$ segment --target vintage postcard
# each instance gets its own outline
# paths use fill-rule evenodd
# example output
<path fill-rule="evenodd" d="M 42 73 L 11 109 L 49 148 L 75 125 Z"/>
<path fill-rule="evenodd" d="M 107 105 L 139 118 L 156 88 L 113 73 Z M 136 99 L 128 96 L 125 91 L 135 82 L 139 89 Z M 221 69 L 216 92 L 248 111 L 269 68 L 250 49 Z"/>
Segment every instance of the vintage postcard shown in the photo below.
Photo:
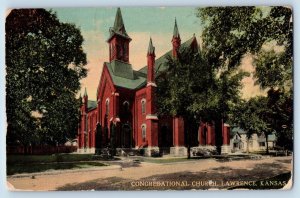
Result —
<path fill-rule="evenodd" d="M 118 7 L 31 9 L 15 9 L 7 10 L 5 27 L 6 51 L 7 181 L 8 189 L 12 191 L 27 191 L 120 190 L 132 191 L 139 190 L 231 190 L 292 189 L 293 179 L 293 29 L 292 6 L 249 6 L 243 7 Z"/>

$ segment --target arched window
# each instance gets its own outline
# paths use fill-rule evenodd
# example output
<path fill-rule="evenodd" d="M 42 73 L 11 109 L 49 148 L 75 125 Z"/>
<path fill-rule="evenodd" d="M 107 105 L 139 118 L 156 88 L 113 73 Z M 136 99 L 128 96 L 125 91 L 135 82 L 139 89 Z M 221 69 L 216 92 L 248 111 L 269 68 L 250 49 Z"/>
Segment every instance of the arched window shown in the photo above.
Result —
<path fill-rule="evenodd" d="M 107 116 L 109 113 L 109 100 L 107 97 L 105 104 L 105 112 Z"/>
<path fill-rule="evenodd" d="M 141 106 L 142 104 L 141 108 L 142 106 L 141 110 L 142 108 L 142 114 L 145 114 L 146 110 L 146 100 L 144 99 L 141 100 Z"/>
<path fill-rule="evenodd" d="M 141 126 L 142 132 L 142 138 L 144 142 L 146 139 L 146 124 L 144 124 Z"/>
<path fill-rule="evenodd" d="M 127 113 L 129 112 L 129 102 L 128 101 L 124 101 L 123 104 L 124 112 Z"/>

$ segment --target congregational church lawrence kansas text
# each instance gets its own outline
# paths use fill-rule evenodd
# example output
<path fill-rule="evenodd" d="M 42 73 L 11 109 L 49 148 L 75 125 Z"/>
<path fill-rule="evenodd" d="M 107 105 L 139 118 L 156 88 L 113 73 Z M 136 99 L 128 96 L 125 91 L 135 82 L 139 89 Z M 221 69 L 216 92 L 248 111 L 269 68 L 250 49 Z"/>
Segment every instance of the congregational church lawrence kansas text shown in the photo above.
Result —
<path fill-rule="evenodd" d="M 174 27 L 173 35 L 170 34 L 171 40 L 170 46 L 171 50 L 167 52 L 162 56 L 156 59 L 154 46 L 150 38 L 148 51 L 144 50 L 147 55 L 147 65 L 139 70 L 133 70 L 130 61 L 130 49 L 129 44 L 132 39 L 126 32 L 120 8 L 118 7 L 113 27 L 109 29 L 110 36 L 107 40 L 109 47 L 109 62 L 104 62 L 102 72 L 97 90 L 97 101 L 93 101 L 89 100 L 85 89 L 80 110 L 81 115 L 78 130 L 78 153 L 94 153 L 99 149 L 108 147 L 112 145 L 120 150 L 143 150 L 144 156 L 149 156 L 155 152 L 165 152 L 175 156 L 186 155 L 187 150 L 186 145 L 186 137 L 184 130 L 185 123 L 181 117 L 172 117 L 170 116 L 158 117 L 154 100 L 156 93 L 156 86 L 155 79 L 160 73 L 166 69 L 165 64 L 169 55 L 176 59 L 178 51 L 184 48 L 194 48 L 198 50 L 198 44 L 195 36 L 182 43 L 176 21 Z M 191 146 L 200 147 L 214 148 L 216 143 L 215 128 L 213 124 L 205 123 L 201 123 Z M 222 123 L 222 152 L 227 152 L 229 147 L 229 126 Z"/>

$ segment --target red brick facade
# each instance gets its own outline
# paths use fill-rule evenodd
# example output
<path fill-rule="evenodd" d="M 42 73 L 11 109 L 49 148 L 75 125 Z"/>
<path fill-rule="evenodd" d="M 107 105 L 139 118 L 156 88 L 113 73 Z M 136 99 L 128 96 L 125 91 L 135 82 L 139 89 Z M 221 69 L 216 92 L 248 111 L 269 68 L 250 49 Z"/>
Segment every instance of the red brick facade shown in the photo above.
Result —
<path fill-rule="evenodd" d="M 156 62 L 163 57 L 155 60 L 155 49 L 150 38 L 147 56 L 147 66 L 138 71 L 133 71 L 129 61 L 129 45 L 131 38 L 127 35 L 123 21 L 120 9 L 118 9 L 116 16 L 114 27 L 110 29 L 110 36 L 107 41 L 109 45 L 109 62 L 103 63 L 103 69 L 98 86 L 97 93 L 97 101 L 89 101 L 86 91 L 83 97 L 83 102 L 80 109 L 81 113 L 81 120 L 79 124 L 78 137 L 78 147 L 80 152 L 95 152 L 96 147 L 101 148 L 107 147 L 111 144 L 118 148 L 139 148 L 160 149 L 174 147 L 184 147 L 186 144 L 184 130 L 184 122 L 182 118 L 178 117 L 168 117 L 158 118 L 156 112 L 155 100 L 156 88 L 155 79 L 157 67 Z M 202 123 L 199 128 L 198 135 L 198 145 L 192 146 L 205 145 L 215 146 L 215 135 L 214 126 L 207 123 Z M 176 20 L 172 40 L 172 48 L 169 53 L 175 58 L 179 49 L 182 46 Z M 229 144 L 229 131 L 228 127 L 223 126 L 223 130 L 224 144 Z M 186 47 L 198 47 L 197 41 L 194 36 L 192 39 L 184 43 Z"/>

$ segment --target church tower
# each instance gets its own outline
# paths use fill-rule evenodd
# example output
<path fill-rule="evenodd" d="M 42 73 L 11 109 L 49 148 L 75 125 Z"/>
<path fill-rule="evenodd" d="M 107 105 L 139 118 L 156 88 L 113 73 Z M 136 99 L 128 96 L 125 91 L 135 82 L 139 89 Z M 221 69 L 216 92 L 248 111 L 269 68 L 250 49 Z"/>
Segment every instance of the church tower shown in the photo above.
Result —
<path fill-rule="evenodd" d="M 172 42 L 173 47 L 172 51 L 172 55 L 175 59 L 177 57 L 179 48 L 180 48 L 181 42 L 180 35 L 178 30 L 176 18 L 175 19 L 175 23 L 173 33 L 173 37 L 171 42 Z"/>
<path fill-rule="evenodd" d="M 85 89 L 83 99 L 84 107 L 84 111 L 87 112 L 88 108 L 88 99 L 87 90 L 85 86 Z"/>
<path fill-rule="evenodd" d="M 109 58 L 110 62 L 114 60 L 118 60 L 127 63 L 129 63 L 129 44 L 132 39 L 128 36 L 127 32 L 126 32 L 120 8 L 118 8 L 117 11 L 115 18 L 114 26 L 110 28 L 109 33 L 110 31 L 110 35 L 108 40 L 107 41 L 109 44 Z"/>
<path fill-rule="evenodd" d="M 155 71 L 155 47 L 153 46 L 152 39 L 150 38 L 148 50 L 147 55 L 147 76 L 146 97 L 146 126 L 147 126 L 146 130 L 148 145 L 147 149 L 145 151 L 146 156 L 151 156 L 151 152 L 159 152 L 158 143 L 158 120 L 155 101 L 156 101 L 156 96 Z"/>
<path fill-rule="evenodd" d="M 155 73 L 154 75 L 155 69 L 155 48 L 152 43 L 152 39 L 150 38 L 148 50 L 147 55 L 147 86 L 152 83 L 155 87 L 156 86 L 155 83 Z"/>

